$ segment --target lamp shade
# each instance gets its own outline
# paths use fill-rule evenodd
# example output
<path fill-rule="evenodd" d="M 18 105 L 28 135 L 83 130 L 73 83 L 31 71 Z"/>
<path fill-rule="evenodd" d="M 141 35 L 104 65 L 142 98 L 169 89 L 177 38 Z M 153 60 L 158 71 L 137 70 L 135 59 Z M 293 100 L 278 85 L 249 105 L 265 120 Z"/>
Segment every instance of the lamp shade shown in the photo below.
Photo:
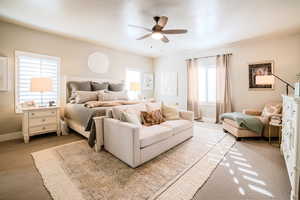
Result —
<path fill-rule="evenodd" d="M 255 81 L 257 85 L 270 85 L 274 84 L 274 76 L 272 75 L 259 75 L 255 77 Z"/>
<path fill-rule="evenodd" d="M 52 91 L 52 82 L 51 78 L 45 77 L 39 77 L 37 78 L 32 78 L 31 81 L 31 92 L 48 92 Z"/>
<path fill-rule="evenodd" d="M 130 85 L 130 91 L 136 91 L 134 92 L 139 91 L 140 91 L 141 87 L 140 88 L 140 83 L 136 82 L 131 82 Z"/>

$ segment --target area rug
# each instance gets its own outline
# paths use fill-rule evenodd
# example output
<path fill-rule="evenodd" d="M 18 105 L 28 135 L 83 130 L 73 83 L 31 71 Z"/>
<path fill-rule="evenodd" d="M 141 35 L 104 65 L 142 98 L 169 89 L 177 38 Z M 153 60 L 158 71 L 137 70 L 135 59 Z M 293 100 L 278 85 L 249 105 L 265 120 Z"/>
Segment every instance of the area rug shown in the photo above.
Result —
<path fill-rule="evenodd" d="M 225 134 L 222 130 L 215 128 L 208 128 L 200 126 L 194 126 L 194 137 L 180 144 L 150 161 L 137 168 L 133 169 L 129 167 L 106 151 L 102 151 L 98 154 L 90 148 L 85 140 L 79 141 L 32 153 L 36 167 L 43 178 L 44 184 L 54 200 L 66 199 L 79 200 L 112 200 L 133 199 L 137 200 L 148 199 L 179 199 L 184 200 L 191 199 L 198 189 L 202 187 L 224 156 L 236 141 L 230 136 Z"/>

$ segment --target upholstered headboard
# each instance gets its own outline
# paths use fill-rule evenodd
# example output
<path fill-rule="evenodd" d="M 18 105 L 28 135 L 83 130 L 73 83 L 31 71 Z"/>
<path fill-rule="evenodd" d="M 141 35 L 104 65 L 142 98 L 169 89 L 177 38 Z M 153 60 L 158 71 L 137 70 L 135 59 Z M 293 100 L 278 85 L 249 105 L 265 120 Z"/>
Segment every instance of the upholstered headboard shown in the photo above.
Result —
<path fill-rule="evenodd" d="M 79 77 L 69 76 L 65 76 L 64 79 L 62 87 L 62 95 L 63 99 L 62 103 L 63 105 L 69 101 L 70 93 L 68 87 L 68 83 L 71 82 L 83 82 L 88 81 L 97 82 L 101 83 L 101 82 L 118 83 L 124 83 L 124 80 L 118 80 L 106 79 L 88 78 Z"/>

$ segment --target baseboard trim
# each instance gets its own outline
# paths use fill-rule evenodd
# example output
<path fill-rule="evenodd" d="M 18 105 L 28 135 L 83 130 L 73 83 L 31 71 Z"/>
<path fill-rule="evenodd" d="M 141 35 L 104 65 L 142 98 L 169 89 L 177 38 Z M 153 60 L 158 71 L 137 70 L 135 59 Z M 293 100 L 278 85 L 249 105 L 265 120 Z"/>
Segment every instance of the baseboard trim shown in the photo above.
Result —
<path fill-rule="evenodd" d="M 19 132 L 15 132 L 3 134 L 0 134 L 0 142 L 6 141 L 10 140 L 19 139 L 23 138 L 22 133 L 20 130 Z"/>

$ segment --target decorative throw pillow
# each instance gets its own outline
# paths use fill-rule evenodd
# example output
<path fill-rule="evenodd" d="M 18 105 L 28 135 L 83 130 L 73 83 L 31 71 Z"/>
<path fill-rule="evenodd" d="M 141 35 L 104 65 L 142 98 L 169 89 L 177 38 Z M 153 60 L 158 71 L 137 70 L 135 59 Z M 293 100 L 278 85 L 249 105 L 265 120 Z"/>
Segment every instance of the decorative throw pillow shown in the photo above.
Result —
<path fill-rule="evenodd" d="M 134 124 L 138 126 L 138 127 L 142 127 L 142 125 L 140 119 L 140 118 L 136 113 L 122 112 L 121 118 L 121 122 L 122 121 Z"/>
<path fill-rule="evenodd" d="M 146 109 L 145 110 L 145 105 L 143 104 L 137 104 L 133 105 L 127 105 L 117 106 L 112 108 L 112 114 L 114 119 L 122 120 L 121 119 L 121 114 L 122 112 L 133 113 L 137 114 L 140 118 L 141 114 L 141 111 L 145 111 Z"/>
<path fill-rule="evenodd" d="M 104 90 L 108 90 L 109 83 L 107 82 L 97 83 L 99 82 L 91 82 L 91 85 L 92 91 Z"/>
<path fill-rule="evenodd" d="M 282 105 L 281 103 L 279 104 L 274 105 L 268 104 L 266 104 L 263 110 L 262 115 L 264 117 L 269 117 L 276 114 L 280 114 L 282 110 Z"/>
<path fill-rule="evenodd" d="M 149 112 L 141 111 L 141 115 L 142 121 L 145 126 L 149 126 L 159 124 L 166 121 L 165 120 L 163 117 L 160 109 L 157 110 Z"/>
<path fill-rule="evenodd" d="M 180 118 L 178 109 L 174 107 L 168 106 L 167 106 L 162 103 L 162 113 L 163 117 L 167 120 L 179 120 Z"/>
<path fill-rule="evenodd" d="M 109 83 L 108 90 L 111 91 L 123 91 L 124 89 L 124 83 L 116 83 L 118 84 L 113 83 Z"/>
<path fill-rule="evenodd" d="M 73 96 L 75 96 L 75 103 L 79 104 L 88 102 L 89 101 L 97 101 L 98 99 L 98 92 L 96 91 L 75 91 L 74 93 L 73 91 Z"/>

